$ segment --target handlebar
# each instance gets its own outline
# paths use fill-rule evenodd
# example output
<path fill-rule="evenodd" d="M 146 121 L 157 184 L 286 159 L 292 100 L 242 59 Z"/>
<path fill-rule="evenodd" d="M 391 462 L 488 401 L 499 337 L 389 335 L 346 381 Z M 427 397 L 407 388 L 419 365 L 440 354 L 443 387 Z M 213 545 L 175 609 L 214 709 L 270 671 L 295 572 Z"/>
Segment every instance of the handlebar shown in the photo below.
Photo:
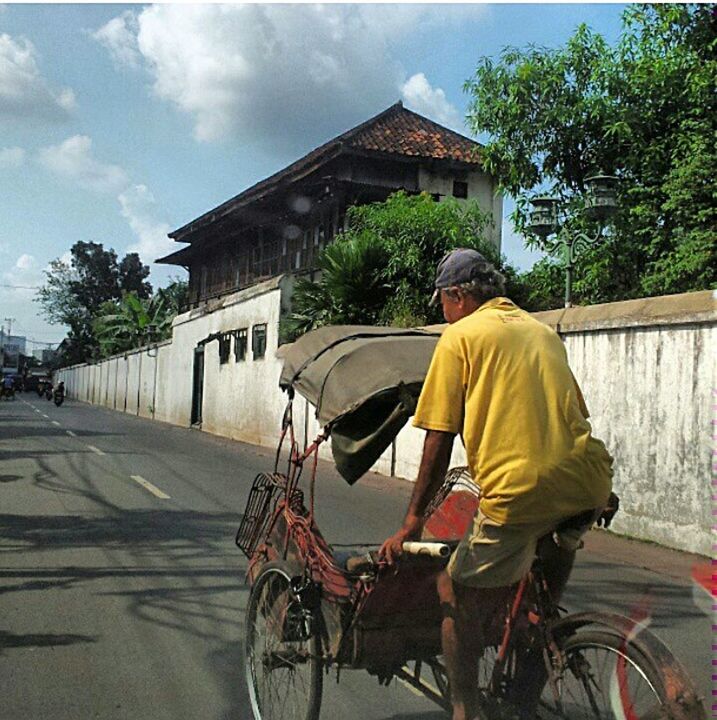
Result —
<path fill-rule="evenodd" d="M 441 542 L 419 541 L 409 541 L 402 544 L 403 553 L 410 555 L 421 555 L 431 557 L 447 557 L 451 554 L 451 549 L 449 545 Z"/>
<path fill-rule="evenodd" d="M 405 561 L 421 562 L 424 560 L 428 562 L 448 558 L 452 551 L 451 545 L 444 542 L 434 541 L 411 541 L 403 543 L 402 548 Z M 383 562 L 379 560 L 377 551 L 373 550 L 359 555 L 350 557 L 342 564 L 348 572 L 354 574 L 376 570 Z"/>

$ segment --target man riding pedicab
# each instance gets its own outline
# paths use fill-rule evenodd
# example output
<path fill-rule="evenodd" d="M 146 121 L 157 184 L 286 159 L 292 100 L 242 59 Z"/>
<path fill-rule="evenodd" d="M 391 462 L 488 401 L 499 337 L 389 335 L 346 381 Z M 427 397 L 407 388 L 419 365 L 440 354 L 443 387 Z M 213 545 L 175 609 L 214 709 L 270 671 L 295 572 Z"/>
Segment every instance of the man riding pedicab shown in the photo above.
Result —
<path fill-rule="evenodd" d="M 426 431 L 422 459 L 413 494 L 401 529 L 384 542 L 379 553 L 391 564 L 401 555 L 403 542 L 421 538 L 424 511 L 442 483 L 448 467 L 455 435 L 462 436 L 473 480 L 481 487 L 481 501 L 474 519 L 437 582 L 443 617 L 441 629 L 442 650 L 450 684 L 454 720 L 473 720 L 479 712 L 476 682 L 477 663 L 486 646 L 488 629 L 495 615 L 499 613 L 508 591 L 530 569 L 539 539 L 554 530 L 563 519 L 586 512 L 585 527 L 557 538 L 563 552 L 555 552 L 557 583 L 561 591 L 569 575 L 580 535 L 598 518 L 609 524 L 618 502 L 611 492 L 612 459 L 602 442 L 592 436 L 585 401 L 568 365 L 566 351 L 558 335 L 505 297 L 504 277 L 476 250 L 459 248 L 447 254 L 438 265 L 432 302 L 440 302 L 448 326 L 438 341 L 412 423 Z"/>

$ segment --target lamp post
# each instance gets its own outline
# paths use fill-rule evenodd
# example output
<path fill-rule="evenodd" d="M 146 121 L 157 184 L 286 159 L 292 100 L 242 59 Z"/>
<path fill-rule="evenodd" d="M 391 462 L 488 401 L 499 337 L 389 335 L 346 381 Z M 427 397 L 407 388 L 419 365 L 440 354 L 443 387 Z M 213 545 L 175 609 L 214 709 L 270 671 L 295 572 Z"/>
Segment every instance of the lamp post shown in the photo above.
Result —
<path fill-rule="evenodd" d="M 578 252 L 599 241 L 603 236 L 603 232 L 608 220 L 617 212 L 616 188 L 617 178 L 606 174 L 598 174 L 585 179 L 586 191 L 584 212 L 588 219 L 598 223 L 597 235 L 591 236 L 583 232 L 571 232 L 567 225 L 561 224 L 558 215 L 558 198 L 546 196 L 537 196 L 530 201 L 533 208 L 530 214 L 528 230 L 539 237 L 541 248 L 551 253 L 556 252 L 562 245 L 565 249 L 565 307 L 572 307 L 572 284 L 574 263 Z M 555 233 L 553 241 L 547 238 Z"/>

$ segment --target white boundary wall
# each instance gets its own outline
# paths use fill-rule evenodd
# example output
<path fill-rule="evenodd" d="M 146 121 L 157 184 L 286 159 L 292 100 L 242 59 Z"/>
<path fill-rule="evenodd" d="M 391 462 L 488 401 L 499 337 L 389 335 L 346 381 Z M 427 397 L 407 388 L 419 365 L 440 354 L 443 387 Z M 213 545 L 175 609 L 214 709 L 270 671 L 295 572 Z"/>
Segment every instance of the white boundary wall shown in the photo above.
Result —
<path fill-rule="evenodd" d="M 623 501 L 614 525 L 615 531 L 704 555 L 712 554 L 712 501 L 711 490 L 714 407 L 717 403 L 714 357 L 717 346 L 715 298 L 710 291 L 537 313 L 563 337 L 573 371 L 585 394 L 595 435 L 604 440 L 615 461 L 614 487 Z M 194 347 L 212 333 L 247 327 L 249 342 L 246 361 L 235 362 L 233 341 L 228 364 L 220 364 L 217 340 L 205 345 L 203 430 L 242 441 L 273 447 L 277 439 L 286 399 L 278 388 L 282 352 L 277 353 L 279 318 L 287 298 L 288 278 L 276 278 L 184 314 L 174 321 L 173 340 L 92 364 L 63 369 L 58 374 L 65 382 L 69 397 L 114 409 L 183 426 L 190 425 Z M 415 479 L 422 450 L 423 432 L 407 425 L 373 468 L 377 472 Z M 308 445 L 320 431 L 309 404 L 297 397 L 294 404 L 294 420 L 298 442 Z M 251 327 L 259 322 L 267 324 L 267 349 L 264 359 L 252 360 Z M 456 441 L 452 464 L 465 464 L 464 448 Z M 321 457 L 331 459 L 329 444 L 321 447 Z"/>

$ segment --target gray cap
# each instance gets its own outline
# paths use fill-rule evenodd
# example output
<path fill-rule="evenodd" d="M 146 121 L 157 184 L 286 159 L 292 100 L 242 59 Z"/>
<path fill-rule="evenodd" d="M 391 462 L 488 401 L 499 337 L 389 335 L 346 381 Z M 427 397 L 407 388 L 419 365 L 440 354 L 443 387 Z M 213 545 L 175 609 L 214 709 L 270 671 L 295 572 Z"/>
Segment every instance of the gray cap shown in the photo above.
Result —
<path fill-rule="evenodd" d="M 435 289 L 430 304 L 434 305 L 438 303 L 440 296 L 440 289 L 451 287 L 471 282 L 486 273 L 487 269 L 493 269 L 493 265 L 478 251 L 468 248 L 458 248 L 449 252 L 442 258 L 437 267 L 434 285 Z"/>

